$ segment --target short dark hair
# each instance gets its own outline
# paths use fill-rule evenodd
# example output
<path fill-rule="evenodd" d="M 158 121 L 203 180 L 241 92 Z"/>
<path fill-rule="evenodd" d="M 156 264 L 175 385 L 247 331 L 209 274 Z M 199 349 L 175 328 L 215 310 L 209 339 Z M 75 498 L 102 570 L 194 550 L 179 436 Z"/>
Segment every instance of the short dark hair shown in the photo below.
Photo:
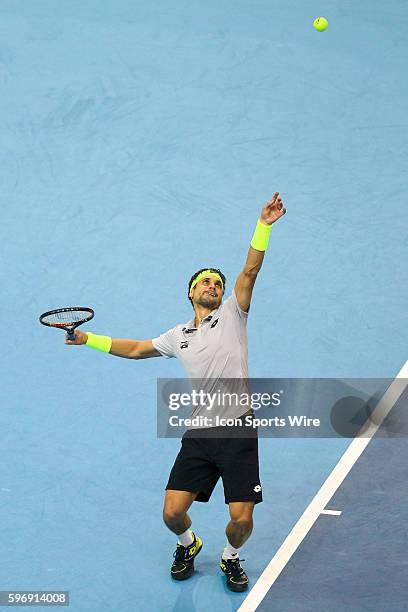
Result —
<path fill-rule="evenodd" d="M 226 280 L 226 278 L 224 274 L 218 269 L 207 267 L 208 268 L 203 268 L 194 273 L 191 278 L 188 285 L 188 298 L 192 304 L 192 300 L 189 295 L 191 287 L 192 284 L 196 277 L 201 273 L 208 270 L 210 272 L 217 273 L 221 277 L 223 285 L 223 292 L 225 292 Z"/>

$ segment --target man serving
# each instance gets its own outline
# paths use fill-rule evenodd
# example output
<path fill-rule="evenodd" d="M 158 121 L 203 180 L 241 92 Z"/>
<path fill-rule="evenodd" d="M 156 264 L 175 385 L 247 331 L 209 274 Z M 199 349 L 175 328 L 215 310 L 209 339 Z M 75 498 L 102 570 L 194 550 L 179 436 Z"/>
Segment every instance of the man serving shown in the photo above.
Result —
<path fill-rule="evenodd" d="M 287 212 L 277 191 L 262 209 L 250 246 L 244 267 L 237 279 L 231 296 L 222 303 L 226 282 L 223 272 L 215 268 L 202 268 L 191 277 L 188 287 L 188 296 L 194 309 L 195 318 L 185 324 L 178 325 L 154 339 L 145 340 L 115 339 L 75 329 L 75 340 L 64 339 L 66 344 L 79 345 L 83 344 L 119 357 L 131 359 L 142 359 L 161 356 L 179 358 L 191 379 L 248 379 L 248 366 L 246 325 L 254 284 L 262 265 L 272 225 Z M 222 478 L 226 503 L 229 507 L 230 520 L 226 528 L 227 542 L 221 557 L 220 567 L 226 576 L 228 589 L 241 592 L 248 588 L 248 579 L 240 563 L 240 553 L 253 528 L 253 506 L 263 500 L 259 478 L 258 442 L 257 435 L 242 437 L 222 436 L 222 430 L 207 436 L 205 431 L 190 429 L 184 434 L 181 446 L 167 483 L 164 503 L 163 518 L 168 528 L 179 537 L 170 576 L 179 581 L 190 577 L 194 570 L 194 561 L 203 546 L 202 540 L 191 530 L 192 522 L 187 512 L 194 501 L 207 503 L 218 480 Z M 227 408 L 221 416 L 238 418 L 246 416 L 250 412 L 248 406 Z"/>

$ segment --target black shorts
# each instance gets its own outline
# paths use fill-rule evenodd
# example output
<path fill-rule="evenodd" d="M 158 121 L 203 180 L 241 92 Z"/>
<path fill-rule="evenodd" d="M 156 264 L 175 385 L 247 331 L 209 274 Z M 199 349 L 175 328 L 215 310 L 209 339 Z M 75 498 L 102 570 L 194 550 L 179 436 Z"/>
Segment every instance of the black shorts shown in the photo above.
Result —
<path fill-rule="evenodd" d="M 237 501 L 252 501 L 256 504 L 262 501 L 262 492 L 259 477 L 258 440 L 256 429 L 250 437 L 244 438 L 230 437 L 229 438 L 197 436 L 197 430 L 190 430 L 182 437 L 182 444 L 170 474 L 166 490 L 179 490 L 199 493 L 195 501 L 208 502 L 216 484 L 221 476 L 223 483 L 225 500 L 226 504 Z M 217 428 L 218 435 L 222 435 L 222 428 Z"/>

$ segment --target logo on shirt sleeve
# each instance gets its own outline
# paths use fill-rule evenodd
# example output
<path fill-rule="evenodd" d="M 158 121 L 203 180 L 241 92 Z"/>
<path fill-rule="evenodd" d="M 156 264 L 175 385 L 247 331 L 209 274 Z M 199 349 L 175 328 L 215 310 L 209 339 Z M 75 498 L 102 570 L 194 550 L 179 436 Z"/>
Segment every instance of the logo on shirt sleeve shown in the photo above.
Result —
<path fill-rule="evenodd" d="M 188 348 L 189 342 L 187 341 L 182 341 L 180 344 L 180 349 L 183 349 Z"/>

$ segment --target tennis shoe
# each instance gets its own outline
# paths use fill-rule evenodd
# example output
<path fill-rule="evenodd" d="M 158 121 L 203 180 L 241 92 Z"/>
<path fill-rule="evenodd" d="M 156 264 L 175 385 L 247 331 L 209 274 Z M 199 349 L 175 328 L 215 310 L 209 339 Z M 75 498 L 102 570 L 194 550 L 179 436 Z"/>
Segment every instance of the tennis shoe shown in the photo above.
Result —
<path fill-rule="evenodd" d="M 225 559 L 221 558 L 220 565 L 221 570 L 223 571 L 227 578 L 227 586 L 231 591 L 238 592 L 242 592 L 248 589 L 248 578 L 246 574 L 242 568 L 240 564 L 240 559 L 238 558 L 223 560 Z"/>
<path fill-rule="evenodd" d="M 180 543 L 177 543 L 177 547 L 173 555 L 174 559 L 171 569 L 171 576 L 177 580 L 184 580 L 189 578 L 194 573 L 194 560 L 201 550 L 203 545 L 202 540 L 193 533 L 194 540 L 192 544 L 187 547 L 182 546 Z"/>

